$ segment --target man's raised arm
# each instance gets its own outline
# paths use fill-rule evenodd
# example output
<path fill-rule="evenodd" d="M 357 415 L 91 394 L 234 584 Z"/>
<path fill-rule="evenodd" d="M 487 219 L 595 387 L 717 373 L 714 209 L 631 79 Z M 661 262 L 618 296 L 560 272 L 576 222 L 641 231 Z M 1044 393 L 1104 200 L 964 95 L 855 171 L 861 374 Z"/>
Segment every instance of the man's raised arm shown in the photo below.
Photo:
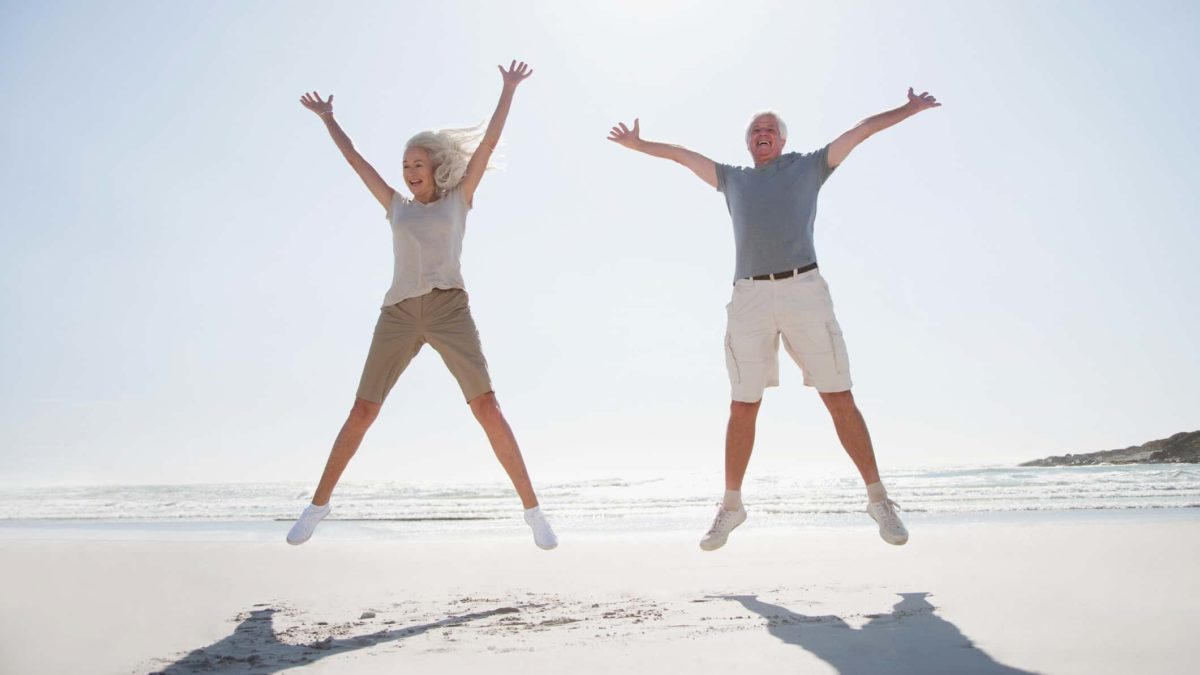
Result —
<path fill-rule="evenodd" d="M 712 160 L 698 153 L 683 147 L 664 143 L 649 141 L 641 139 L 639 122 L 636 118 L 632 130 L 623 123 L 614 126 L 607 139 L 626 147 L 653 156 L 672 160 L 686 167 L 711 186 L 717 189 L 718 185 L 716 166 Z"/>
<path fill-rule="evenodd" d="M 830 144 L 827 159 L 830 168 L 836 168 L 856 146 L 874 134 L 896 124 L 921 111 L 942 105 L 927 92 L 915 96 L 911 86 L 908 91 L 908 102 L 900 107 L 867 118 L 837 138 Z"/>

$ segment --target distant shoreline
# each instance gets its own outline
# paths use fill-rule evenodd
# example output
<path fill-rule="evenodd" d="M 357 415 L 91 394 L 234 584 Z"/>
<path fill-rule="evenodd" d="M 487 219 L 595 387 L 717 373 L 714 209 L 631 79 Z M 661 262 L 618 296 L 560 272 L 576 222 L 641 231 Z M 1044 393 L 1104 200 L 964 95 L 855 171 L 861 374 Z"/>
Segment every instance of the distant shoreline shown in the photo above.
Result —
<path fill-rule="evenodd" d="M 1178 433 L 1166 438 L 1148 442 L 1142 445 L 1119 449 L 1080 454 L 1069 454 L 1028 461 L 1018 465 L 1025 467 L 1083 466 L 1106 464 L 1118 465 L 1123 464 L 1161 464 L 1200 463 L 1200 431 Z"/>

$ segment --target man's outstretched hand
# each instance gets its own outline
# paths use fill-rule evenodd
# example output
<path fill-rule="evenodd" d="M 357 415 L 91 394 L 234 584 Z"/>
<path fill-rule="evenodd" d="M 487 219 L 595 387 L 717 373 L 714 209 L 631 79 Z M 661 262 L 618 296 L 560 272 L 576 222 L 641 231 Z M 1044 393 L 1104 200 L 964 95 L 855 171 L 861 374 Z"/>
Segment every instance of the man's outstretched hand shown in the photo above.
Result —
<path fill-rule="evenodd" d="M 636 117 L 632 129 L 628 128 L 625 123 L 620 123 L 616 126 L 612 127 L 608 139 L 630 149 L 635 149 L 640 142 L 640 132 L 639 121 Z"/>
<path fill-rule="evenodd" d="M 914 112 L 918 112 L 935 107 L 941 106 L 929 92 L 924 92 L 919 95 L 914 94 L 914 90 L 911 86 L 908 90 L 908 105 Z"/>

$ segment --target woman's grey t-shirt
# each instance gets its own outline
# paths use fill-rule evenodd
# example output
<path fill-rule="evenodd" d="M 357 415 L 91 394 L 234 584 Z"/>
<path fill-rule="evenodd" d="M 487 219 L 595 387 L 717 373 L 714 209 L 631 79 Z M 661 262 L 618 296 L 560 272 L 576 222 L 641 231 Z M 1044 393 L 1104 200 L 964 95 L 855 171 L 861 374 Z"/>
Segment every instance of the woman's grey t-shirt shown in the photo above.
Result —
<path fill-rule="evenodd" d="M 827 161 L 828 146 L 806 154 L 786 153 L 763 167 L 738 167 L 716 163 L 718 191 L 724 193 L 734 229 L 736 263 L 734 280 L 799 268 L 816 262 L 813 234 L 818 192 L 825 181 L 833 172 Z"/>
<path fill-rule="evenodd" d="M 444 193 L 437 201 L 426 204 L 407 198 L 396 192 L 386 214 L 393 233 L 394 271 L 392 283 L 384 298 L 384 307 L 440 289 L 464 288 L 460 263 L 466 216 L 470 209 L 460 188 L 456 187 Z"/>

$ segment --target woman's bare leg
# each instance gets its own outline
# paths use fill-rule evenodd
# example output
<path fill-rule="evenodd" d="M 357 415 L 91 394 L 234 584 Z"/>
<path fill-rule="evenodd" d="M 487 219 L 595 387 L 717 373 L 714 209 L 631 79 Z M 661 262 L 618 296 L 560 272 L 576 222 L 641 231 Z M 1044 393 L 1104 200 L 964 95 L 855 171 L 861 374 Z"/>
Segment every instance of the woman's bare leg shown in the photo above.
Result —
<path fill-rule="evenodd" d="M 366 432 L 377 417 L 382 404 L 356 398 L 349 415 L 334 443 L 321 478 L 311 503 L 317 506 L 323 506 L 329 502 L 333 490 L 350 460 L 356 452 Z"/>
<path fill-rule="evenodd" d="M 537 507 L 538 502 L 526 469 L 519 447 L 512 431 L 501 411 L 494 392 L 489 392 L 472 399 L 469 403 L 472 412 L 484 430 L 497 458 L 508 475 L 520 497 L 525 509 Z"/>

